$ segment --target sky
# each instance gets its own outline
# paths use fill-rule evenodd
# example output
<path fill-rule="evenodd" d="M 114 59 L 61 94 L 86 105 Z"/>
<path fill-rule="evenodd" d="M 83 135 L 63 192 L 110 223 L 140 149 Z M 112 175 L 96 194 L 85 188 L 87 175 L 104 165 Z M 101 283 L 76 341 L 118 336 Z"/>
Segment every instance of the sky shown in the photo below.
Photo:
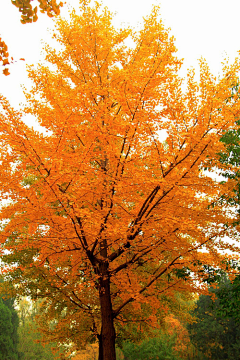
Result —
<path fill-rule="evenodd" d="M 221 63 L 228 55 L 232 63 L 240 48 L 240 35 L 239 24 L 240 0 L 201 0 L 111 0 L 103 0 L 103 4 L 108 6 L 110 10 L 116 13 L 114 21 L 117 27 L 125 24 L 137 27 L 141 21 L 142 17 L 149 14 L 153 4 L 160 5 L 164 25 L 171 28 L 171 34 L 175 37 L 178 50 L 178 56 L 184 59 L 181 75 L 185 75 L 188 68 L 193 67 L 198 70 L 198 60 L 201 56 L 206 59 L 213 74 L 219 76 L 221 69 Z M 54 27 L 54 22 L 45 15 L 40 15 L 37 23 L 22 25 L 20 21 L 20 14 L 17 8 L 12 5 L 10 0 L 0 0 L 0 37 L 8 44 L 10 53 L 16 61 L 10 68 L 11 75 L 6 77 L 0 73 L 0 93 L 7 97 L 13 106 L 18 107 L 20 103 L 24 101 L 21 85 L 30 86 L 27 76 L 26 64 L 37 64 L 43 57 L 41 50 L 43 46 L 41 41 L 50 42 L 52 38 L 48 30 Z M 66 4 L 62 10 L 62 15 L 66 16 L 70 4 L 77 9 L 79 0 L 66 0 Z M 26 61 L 20 61 L 19 58 L 25 58 Z"/>

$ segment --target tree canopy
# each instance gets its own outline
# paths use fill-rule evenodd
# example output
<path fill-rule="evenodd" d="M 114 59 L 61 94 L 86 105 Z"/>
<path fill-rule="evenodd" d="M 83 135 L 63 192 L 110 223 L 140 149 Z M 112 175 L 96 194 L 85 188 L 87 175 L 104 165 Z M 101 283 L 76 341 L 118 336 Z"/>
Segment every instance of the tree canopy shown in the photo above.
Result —
<path fill-rule="evenodd" d="M 81 15 L 72 12 L 70 22 L 60 19 L 56 23 L 55 37 L 62 47 L 60 52 L 46 46 L 46 59 L 50 65 L 29 66 L 29 77 L 33 83 L 32 90 L 26 94 L 28 105 L 21 111 L 15 111 L 4 98 L 0 98 L 1 105 L 0 140 L 1 144 L 0 165 L 0 187 L 3 203 L 0 216 L 3 225 L 1 235 L 3 258 L 9 266 L 8 281 L 17 284 L 17 293 L 44 299 L 48 322 L 45 331 L 54 334 L 60 340 L 79 346 L 98 338 L 100 359 L 115 360 L 115 344 L 117 324 L 124 323 L 126 317 L 137 320 L 141 317 L 147 324 L 157 324 L 156 316 L 165 306 L 163 296 L 173 297 L 174 291 L 185 292 L 204 291 L 204 286 L 197 286 L 209 276 L 202 266 L 224 267 L 222 249 L 240 250 L 221 240 L 226 234 L 232 237 L 231 226 L 237 215 L 218 200 L 221 195 L 232 196 L 231 181 L 223 185 L 202 171 L 205 166 L 215 166 L 217 162 L 209 163 L 224 146 L 220 139 L 224 131 L 234 125 L 240 111 L 239 97 L 234 93 L 230 102 L 231 87 L 240 69 L 239 58 L 232 65 L 224 64 L 222 79 L 217 80 L 212 76 L 205 61 L 200 61 L 200 82 L 195 82 L 193 70 L 188 73 L 186 92 L 182 88 L 183 80 L 178 74 L 183 61 L 177 58 L 174 41 L 159 19 L 159 8 L 154 6 L 151 14 L 143 20 L 142 30 L 115 29 L 112 23 L 112 14 L 97 3 L 93 6 L 86 4 L 80 6 Z M 41 133 L 27 126 L 23 120 L 24 114 L 31 114 L 45 130 Z M 127 38 L 132 38 L 132 47 L 126 45 Z"/>

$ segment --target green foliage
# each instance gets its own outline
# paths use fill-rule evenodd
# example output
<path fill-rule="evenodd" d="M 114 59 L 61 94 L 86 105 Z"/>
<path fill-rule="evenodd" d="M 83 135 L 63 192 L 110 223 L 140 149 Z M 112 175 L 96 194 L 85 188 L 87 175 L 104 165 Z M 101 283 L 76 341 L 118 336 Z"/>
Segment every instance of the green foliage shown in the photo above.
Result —
<path fill-rule="evenodd" d="M 219 301 L 218 306 L 218 314 L 223 317 L 233 318 L 235 322 L 239 324 L 240 322 L 240 311 L 239 307 L 240 299 L 240 275 L 239 272 L 231 282 L 226 283 L 224 287 L 220 287 L 217 292 L 218 300 Z M 234 264 L 230 267 L 234 267 L 239 271 L 240 271 L 240 267 L 236 264 Z"/>
<path fill-rule="evenodd" d="M 233 190 L 233 196 L 229 196 L 223 195 L 221 197 L 221 202 L 225 202 L 235 207 L 239 215 L 240 213 L 240 171 L 239 167 L 240 163 L 240 120 L 237 120 L 235 124 L 236 124 L 235 128 L 232 128 L 225 132 L 220 140 L 224 143 L 225 147 L 225 151 L 218 154 L 220 163 L 221 171 L 221 175 L 226 178 L 226 180 L 230 179 L 234 179 L 236 183 L 235 182 L 235 187 Z M 237 82 L 232 89 L 232 94 L 237 93 L 239 94 L 239 83 Z"/>
<path fill-rule="evenodd" d="M 223 289 L 225 290 L 229 289 L 230 283 L 226 278 L 219 283 L 219 288 L 215 289 L 211 288 L 210 292 L 215 294 L 216 300 L 214 301 L 210 295 L 201 295 L 197 303 L 197 306 L 192 314 L 196 317 L 196 322 L 188 325 L 189 334 L 192 342 L 202 353 L 202 359 L 221 360 L 221 359 L 234 360 L 240 357 L 240 330 L 234 318 L 222 316 L 226 314 L 220 312 L 220 302 L 218 295 Z"/>
<path fill-rule="evenodd" d="M 19 360 L 19 353 L 17 348 L 18 344 L 18 336 L 17 331 L 19 322 L 17 313 L 13 306 L 13 299 L 8 299 L 4 300 L 0 298 L 0 360 Z"/>
<path fill-rule="evenodd" d="M 207 264 L 203 264 L 203 263 L 199 261 L 195 261 L 191 263 L 194 266 L 200 266 L 200 268 L 197 272 L 202 275 L 203 282 L 208 283 L 206 284 L 211 284 L 219 281 L 224 274 L 224 270 L 220 269 L 216 269 L 213 267 Z M 191 271 L 189 267 L 182 267 L 184 268 L 173 269 L 173 271 L 172 272 L 168 274 L 168 280 L 170 281 L 176 277 L 179 279 L 184 279 L 182 280 L 187 281 L 189 279 L 191 275 Z"/>
<path fill-rule="evenodd" d="M 138 344 L 129 343 L 129 342 L 124 343 L 122 350 L 126 360 L 182 360 L 177 354 L 174 348 L 176 341 L 176 335 L 171 336 L 161 331 L 158 336 L 150 339 L 147 339 Z"/>

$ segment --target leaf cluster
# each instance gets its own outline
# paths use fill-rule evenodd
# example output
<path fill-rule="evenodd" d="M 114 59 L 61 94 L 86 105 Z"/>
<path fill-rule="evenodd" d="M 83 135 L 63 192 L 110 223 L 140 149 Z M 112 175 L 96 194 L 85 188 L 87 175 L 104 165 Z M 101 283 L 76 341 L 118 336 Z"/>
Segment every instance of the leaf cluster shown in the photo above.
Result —
<path fill-rule="evenodd" d="M 35 22 L 39 19 L 37 13 L 39 7 L 41 13 L 46 13 L 50 17 L 56 16 L 60 14 L 60 9 L 63 5 L 62 1 L 58 3 L 56 0 L 38 0 L 39 5 L 33 8 L 30 0 L 11 0 L 12 4 L 17 7 L 21 14 L 21 18 L 20 20 L 22 24 L 25 24 Z M 6 76 L 10 74 L 9 70 L 6 66 L 13 62 L 13 58 L 9 59 L 8 47 L 6 43 L 0 38 L 0 63 L 4 68 L 2 73 Z M 24 60 L 22 57 L 20 60 Z"/>
<path fill-rule="evenodd" d="M 38 8 L 36 5 L 33 9 L 31 2 L 31 0 L 11 0 L 12 4 L 18 8 L 20 13 L 21 13 L 21 23 L 23 24 L 35 22 L 38 20 L 37 12 Z M 58 4 L 56 0 L 38 0 L 40 11 L 40 12 L 45 13 L 50 17 L 52 17 L 55 15 L 59 15 L 60 13 L 60 9 L 63 5 L 62 1 Z"/>

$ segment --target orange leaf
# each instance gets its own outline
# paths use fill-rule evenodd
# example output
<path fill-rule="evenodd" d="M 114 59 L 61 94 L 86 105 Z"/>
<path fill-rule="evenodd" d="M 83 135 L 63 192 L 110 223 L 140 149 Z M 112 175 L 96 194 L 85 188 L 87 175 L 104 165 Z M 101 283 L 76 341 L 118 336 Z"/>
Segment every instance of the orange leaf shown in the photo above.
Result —
<path fill-rule="evenodd" d="M 10 75 L 10 73 L 8 68 L 6 68 L 3 70 L 3 74 L 6 76 Z"/>
<path fill-rule="evenodd" d="M 9 65 L 9 63 L 8 59 L 4 59 L 3 62 L 4 67 L 5 65 Z"/>

